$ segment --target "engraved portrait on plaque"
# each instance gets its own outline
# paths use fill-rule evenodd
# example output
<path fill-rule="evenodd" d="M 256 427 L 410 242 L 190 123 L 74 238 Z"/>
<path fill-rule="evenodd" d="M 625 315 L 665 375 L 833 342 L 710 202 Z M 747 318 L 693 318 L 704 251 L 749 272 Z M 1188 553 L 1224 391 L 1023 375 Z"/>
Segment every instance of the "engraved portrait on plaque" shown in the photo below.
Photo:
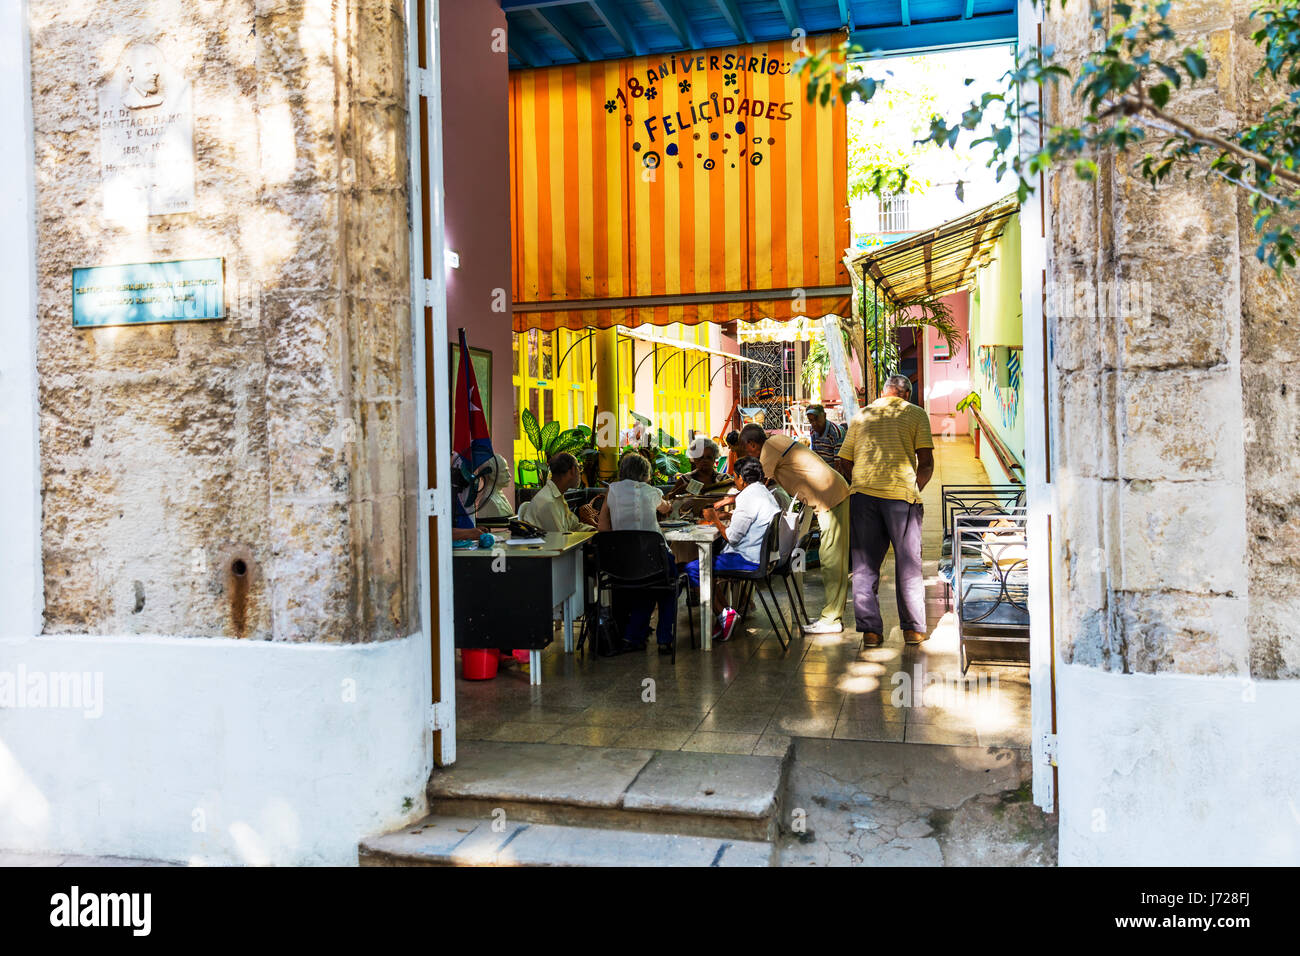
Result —
<path fill-rule="evenodd" d="M 102 187 L 105 217 L 115 220 L 193 211 L 195 201 L 192 90 L 185 77 L 169 66 L 158 43 L 135 39 L 125 46 L 114 70 L 98 92 Z"/>

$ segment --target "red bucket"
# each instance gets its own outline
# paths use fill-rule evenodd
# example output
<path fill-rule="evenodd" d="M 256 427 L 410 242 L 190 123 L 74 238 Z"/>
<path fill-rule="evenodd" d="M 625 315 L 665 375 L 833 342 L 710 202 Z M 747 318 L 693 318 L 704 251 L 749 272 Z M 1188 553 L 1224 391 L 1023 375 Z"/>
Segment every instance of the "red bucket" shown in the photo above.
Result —
<path fill-rule="evenodd" d="M 462 675 L 465 680 L 485 680 L 495 678 L 498 671 L 500 652 L 496 649 L 462 649 Z"/>

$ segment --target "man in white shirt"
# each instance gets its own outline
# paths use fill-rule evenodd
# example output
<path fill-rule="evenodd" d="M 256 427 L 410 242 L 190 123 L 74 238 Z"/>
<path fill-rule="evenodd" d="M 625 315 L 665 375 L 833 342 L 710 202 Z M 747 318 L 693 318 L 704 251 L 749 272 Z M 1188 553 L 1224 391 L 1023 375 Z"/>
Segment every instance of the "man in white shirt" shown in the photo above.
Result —
<path fill-rule="evenodd" d="M 580 484 L 581 476 L 575 456 L 569 453 L 560 453 L 547 462 L 551 477 L 532 499 L 520 508 L 520 519 L 549 532 L 570 532 L 590 530 L 589 526 L 570 510 L 564 493 Z"/>

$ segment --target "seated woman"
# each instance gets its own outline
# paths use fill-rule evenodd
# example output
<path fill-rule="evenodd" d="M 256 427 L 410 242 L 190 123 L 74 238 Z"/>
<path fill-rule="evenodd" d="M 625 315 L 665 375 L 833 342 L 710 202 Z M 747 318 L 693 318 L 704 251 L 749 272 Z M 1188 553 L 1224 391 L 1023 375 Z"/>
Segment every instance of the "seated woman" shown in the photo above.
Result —
<path fill-rule="evenodd" d="M 530 501 L 521 506 L 519 518 L 548 532 L 570 532 L 590 530 L 590 526 L 570 510 L 564 493 L 578 486 L 582 480 L 576 457 L 567 452 L 555 455 L 548 462 L 550 477 L 546 483 Z"/>
<path fill-rule="evenodd" d="M 724 526 L 713 509 L 706 510 L 705 517 L 712 520 L 720 532 L 725 546 L 713 559 L 713 570 L 754 571 L 762 559 L 763 542 L 771 523 L 782 511 L 765 484 L 762 465 L 757 458 L 747 457 L 737 461 L 735 471 L 736 484 L 735 509 L 729 526 Z M 715 638 L 723 642 L 730 639 L 737 615 L 733 609 L 727 608 L 720 613 L 720 632 Z M 687 564 L 684 569 L 693 587 L 699 587 L 699 560 Z"/>
<path fill-rule="evenodd" d="M 664 497 L 672 498 L 687 492 L 689 482 L 696 481 L 705 489 L 719 482 L 720 477 L 716 471 L 716 465 L 720 456 L 720 450 L 717 444 L 709 439 L 704 439 L 697 444 L 693 443 L 692 450 L 698 451 L 698 456 L 691 457 L 692 471 L 679 475 L 674 486 Z"/>
<path fill-rule="evenodd" d="M 628 452 L 619 461 L 619 479 L 610 484 L 599 514 L 597 525 L 599 531 L 639 530 L 660 533 L 658 515 L 670 513 L 671 506 L 663 497 L 661 492 L 649 484 L 651 470 L 649 460 L 635 452 Z M 652 610 L 657 603 L 659 610 L 657 638 L 660 654 L 670 654 L 674 639 L 677 601 L 674 592 L 646 595 L 615 590 L 615 620 L 626 618 L 624 641 L 630 651 L 644 649 L 649 633 L 649 619 Z M 670 552 L 667 556 L 670 579 L 676 580 L 675 563 Z"/>

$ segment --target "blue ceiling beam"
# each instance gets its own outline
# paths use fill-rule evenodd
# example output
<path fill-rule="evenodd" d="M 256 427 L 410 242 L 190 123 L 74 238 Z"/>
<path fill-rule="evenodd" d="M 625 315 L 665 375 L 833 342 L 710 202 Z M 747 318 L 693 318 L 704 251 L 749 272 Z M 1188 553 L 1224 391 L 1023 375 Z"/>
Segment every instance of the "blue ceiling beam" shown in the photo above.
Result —
<path fill-rule="evenodd" d="M 739 9 L 735 0 L 716 0 L 721 12 L 739 41 L 752 44 L 753 40 L 752 34 Z M 846 0 L 841 0 L 842 4 Z"/>
<path fill-rule="evenodd" d="M 535 67 L 549 65 L 550 61 L 532 44 L 522 30 L 508 30 L 508 48 L 515 56 L 517 60 L 526 67 Z"/>
<path fill-rule="evenodd" d="M 901 14 L 901 22 L 903 26 L 911 26 L 911 21 L 909 5 L 909 0 L 900 0 Z"/>
<path fill-rule="evenodd" d="M 697 33 L 682 8 L 678 0 L 653 0 L 656 6 L 666 18 L 685 49 L 696 49 L 702 46 Z"/>
<path fill-rule="evenodd" d="M 968 19 L 915 24 L 905 27 L 864 28 L 853 31 L 851 38 L 853 43 L 868 52 L 875 51 L 894 53 L 934 50 L 1012 42 L 1017 39 L 1017 16 L 1013 13 L 975 17 Z"/>
<path fill-rule="evenodd" d="M 600 52 L 593 49 L 582 35 L 581 30 L 567 12 L 557 7 L 534 7 L 533 13 L 546 29 L 562 43 L 577 60 L 590 62 L 601 58 Z"/>
<path fill-rule="evenodd" d="M 646 51 L 643 44 L 615 3 L 610 0 L 590 0 L 590 4 L 597 15 L 618 41 L 627 53 L 638 56 L 643 55 Z"/>
<path fill-rule="evenodd" d="M 851 11 L 849 7 L 848 0 L 838 0 L 838 7 L 842 29 L 851 30 L 854 28 Z"/>
<path fill-rule="evenodd" d="M 803 25 L 801 15 L 798 9 L 796 0 L 777 0 L 788 27 L 792 34 L 797 30 L 803 30 Z"/>

